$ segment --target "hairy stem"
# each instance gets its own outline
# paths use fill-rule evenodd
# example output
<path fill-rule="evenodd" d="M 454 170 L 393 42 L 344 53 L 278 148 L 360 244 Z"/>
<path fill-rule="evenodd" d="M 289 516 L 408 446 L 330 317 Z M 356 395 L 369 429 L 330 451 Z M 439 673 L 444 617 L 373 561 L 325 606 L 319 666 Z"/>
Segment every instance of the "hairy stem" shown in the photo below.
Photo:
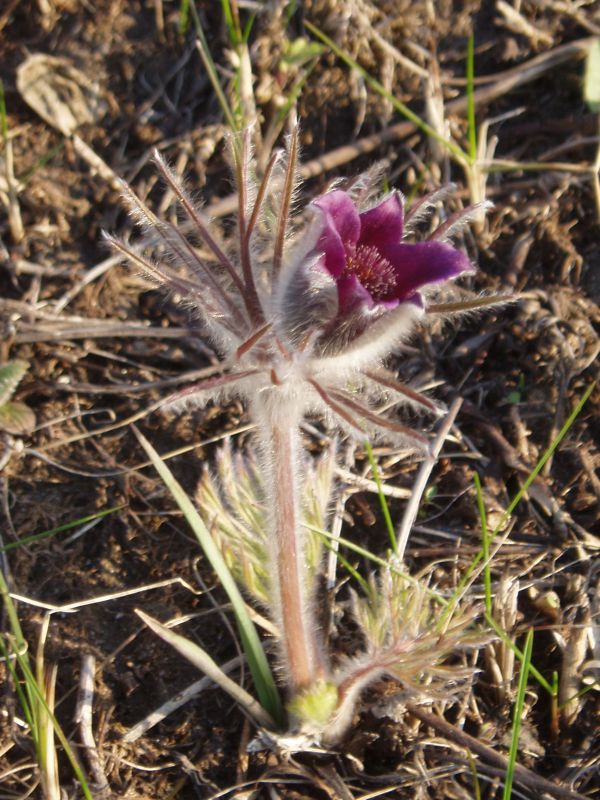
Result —
<path fill-rule="evenodd" d="M 264 403 L 260 402 L 260 408 L 256 408 L 265 470 L 266 501 L 268 505 L 271 529 L 272 577 L 276 602 L 273 610 L 280 630 L 282 655 L 292 695 L 310 686 L 321 673 L 320 655 L 306 577 L 305 536 L 300 517 L 299 484 L 300 478 L 298 466 L 299 450 L 298 416 L 290 404 L 271 397 Z"/>

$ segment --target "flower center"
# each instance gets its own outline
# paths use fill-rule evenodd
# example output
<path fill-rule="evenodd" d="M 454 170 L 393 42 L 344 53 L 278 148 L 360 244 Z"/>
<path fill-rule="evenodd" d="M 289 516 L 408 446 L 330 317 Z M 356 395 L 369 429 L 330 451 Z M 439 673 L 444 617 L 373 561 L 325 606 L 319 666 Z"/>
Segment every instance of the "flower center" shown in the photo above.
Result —
<path fill-rule="evenodd" d="M 392 264 L 380 254 L 379 250 L 374 246 L 362 245 L 359 244 L 353 252 L 347 252 L 346 263 L 343 275 L 351 274 L 356 276 L 362 285 L 370 294 L 374 300 L 383 300 L 392 295 L 397 284 L 397 278 Z"/>

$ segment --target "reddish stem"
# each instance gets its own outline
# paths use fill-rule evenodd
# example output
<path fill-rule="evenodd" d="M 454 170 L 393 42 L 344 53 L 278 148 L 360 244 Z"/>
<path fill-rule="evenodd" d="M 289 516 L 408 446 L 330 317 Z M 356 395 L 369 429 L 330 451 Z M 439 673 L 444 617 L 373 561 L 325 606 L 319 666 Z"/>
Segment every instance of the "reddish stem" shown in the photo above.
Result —
<path fill-rule="evenodd" d="M 262 437 L 263 455 L 266 471 L 266 489 L 272 532 L 273 573 L 276 622 L 280 629 L 282 654 L 288 673 L 288 681 L 292 694 L 310 686 L 321 672 L 320 653 L 316 638 L 316 625 L 311 618 L 311 603 L 307 590 L 304 536 L 300 518 L 298 459 L 298 422 L 294 409 L 277 402 L 261 407 L 258 416 Z"/>

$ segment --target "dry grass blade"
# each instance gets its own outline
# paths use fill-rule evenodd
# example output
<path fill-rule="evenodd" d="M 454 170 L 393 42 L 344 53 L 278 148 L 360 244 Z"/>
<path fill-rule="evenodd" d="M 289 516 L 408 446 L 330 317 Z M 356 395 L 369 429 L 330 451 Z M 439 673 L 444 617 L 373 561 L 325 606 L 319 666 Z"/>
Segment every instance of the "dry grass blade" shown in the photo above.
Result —
<path fill-rule="evenodd" d="M 251 717 L 258 724 L 271 730 L 276 727 L 272 718 L 253 697 L 240 686 L 228 677 L 225 673 L 208 654 L 207 652 L 194 643 L 175 633 L 168 628 L 137 608 L 136 613 L 149 628 L 204 673 L 213 681 L 231 696 Z"/>
<path fill-rule="evenodd" d="M 410 499 L 405 508 L 402 520 L 396 534 L 398 542 L 395 555 L 399 560 L 403 559 L 410 532 L 418 513 L 419 506 L 430 475 L 436 463 L 444 443 L 454 423 L 462 404 L 462 398 L 457 398 L 453 402 L 446 416 L 441 425 L 437 435 L 429 450 L 420 468 L 414 483 Z"/>
<path fill-rule="evenodd" d="M 92 716 L 94 692 L 95 658 L 90 653 L 82 656 L 77 708 L 74 720 L 79 724 L 81 739 L 95 784 L 96 797 L 100 800 L 107 800 L 110 796 L 109 784 L 100 759 L 93 733 Z"/>
<path fill-rule="evenodd" d="M 127 743 L 135 742 L 149 730 L 168 716 L 197 696 L 214 685 L 214 681 L 207 676 L 192 683 L 185 689 L 177 693 L 175 697 L 171 698 L 152 711 L 145 717 L 129 729 L 123 737 L 123 741 Z M 240 667 L 243 663 L 243 658 L 237 657 L 225 663 L 219 669 L 225 674 L 236 668 Z"/>

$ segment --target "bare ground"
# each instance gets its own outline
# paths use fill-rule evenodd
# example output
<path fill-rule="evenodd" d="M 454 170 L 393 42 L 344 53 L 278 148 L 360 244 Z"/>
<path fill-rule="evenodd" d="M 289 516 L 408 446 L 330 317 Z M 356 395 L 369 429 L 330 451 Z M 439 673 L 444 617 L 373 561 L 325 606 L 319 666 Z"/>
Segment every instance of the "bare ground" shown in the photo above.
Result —
<path fill-rule="evenodd" d="M 161 619 L 190 615 L 186 628 L 221 663 L 237 655 L 236 645 L 218 605 L 223 598 L 190 533 L 146 462 L 127 421 L 133 418 L 160 453 L 186 448 L 169 463 L 190 493 L 219 440 L 233 430 L 237 446 L 244 446 L 247 418 L 238 404 L 179 417 L 146 412 L 184 373 L 210 367 L 216 359 L 188 316 L 138 277 L 112 262 L 96 270 L 110 255 L 101 244 L 101 229 L 134 234 L 109 176 L 122 174 L 161 214 L 173 213 L 148 161 L 157 146 L 211 205 L 230 194 L 220 111 L 189 34 L 178 34 L 179 4 L 108 0 L 83 5 L 72 0 L 20 1 L 0 8 L 0 54 L 14 164 L 23 236 L 0 217 L 0 255 L 2 360 L 22 358 L 31 366 L 16 395 L 35 412 L 38 427 L 27 436 L 2 435 L 3 545 L 111 507 L 120 508 L 88 529 L 84 526 L 6 552 L 5 564 L 18 611 L 33 650 L 44 611 L 30 599 L 55 607 L 100 598 L 73 613 L 55 612 L 51 619 L 45 658 L 58 663 L 57 716 L 75 746 L 80 741 L 73 719 L 82 655 L 96 656 L 93 729 L 100 761 L 114 797 L 470 797 L 499 797 L 503 769 L 460 739 L 459 730 L 506 756 L 518 670 L 500 647 L 479 654 L 477 679 L 458 705 L 435 705 L 452 727 L 444 732 L 411 714 L 398 699 L 401 687 L 388 681 L 370 691 L 347 739 L 335 754 L 284 756 L 245 753 L 253 731 L 225 694 L 206 690 L 130 744 L 122 739 L 131 726 L 200 676 L 144 628 L 132 611 L 138 606 Z M 589 166 L 596 157 L 598 121 L 583 102 L 581 86 L 583 47 L 557 66 L 550 54 L 600 32 L 595 3 L 521 3 L 515 16 L 500 3 L 451 3 L 316 0 L 298 4 L 260 3 L 250 41 L 257 103 L 264 132 L 299 73 L 281 68 L 286 42 L 305 35 L 305 19 L 324 30 L 417 113 L 424 113 L 425 96 L 450 103 L 463 95 L 467 36 L 475 33 L 476 88 L 495 87 L 509 68 L 523 72 L 535 56 L 549 56 L 538 77 L 477 106 L 478 122 L 506 116 L 489 130 L 498 137 L 496 157 L 521 162 L 562 162 L 541 171 L 513 170 L 491 174 L 485 194 L 494 202 L 486 227 L 464 242 L 480 269 L 473 285 L 476 290 L 520 292 L 518 303 L 440 328 L 411 342 L 397 359 L 400 372 L 447 402 L 460 393 L 465 403 L 437 466 L 407 553 L 413 569 L 439 560 L 439 585 L 451 585 L 481 545 L 472 473 L 480 473 L 489 518 L 498 518 L 597 374 L 600 274 L 598 218 Z M 596 390 L 516 513 L 509 540 L 494 562 L 498 609 L 509 635 L 522 646 L 524 631 L 535 629 L 534 663 L 549 680 L 556 670 L 561 688 L 558 711 L 534 681 L 527 696 L 519 761 L 530 771 L 518 777 L 514 796 L 535 797 L 547 790 L 535 778 L 549 778 L 565 795 L 597 797 L 600 758 L 598 672 L 599 396 Z M 333 173 L 317 162 L 301 198 L 306 202 L 338 175 L 353 175 L 384 157 L 389 183 L 411 196 L 454 178 L 459 201 L 469 202 L 463 176 L 441 148 L 415 132 L 383 134 L 399 117 L 331 54 L 323 54 L 308 77 L 297 101 L 305 163 L 327 156 L 338 162 Z M 31 52 L 63 57 L 89 77 L 101 116 L 77 127 L 78 140 L 59 132 L 32 111 L 17 89 L 16 70 Z M 17 722 L 21 712 L 10 684 L 4 683 L 1 797 L 41 796 L 30 741 Z M 347 506 L 345 535 L 382 554 L 387 546 L 375 494 L 354 494 Z M 219 3 L 197 5 L 225 83 L 233 70 Z M 388 485 L 410 488 L 417 465 L 382 449 L 377 456 Z M 449 131 L 465 144 L 465 113 L 448 113 Z M 356 645 L 342 618 L 334 640 L 341 649 Z M 62 783 L 69 796 L 77 796 L 68 764 L 61 759 Z M 373 153 L 340 148 L 372 135 Z M 319 435 L 306 433 L 315 449 L 326 432 L 316 420 Z M 364 454 L 356 452 L 356 471 L 367 472 Z M 99 171 L 80 141 L 105 163 Z M 398 518 L 403 504 L 392 500 L 391 513 Z"/>

